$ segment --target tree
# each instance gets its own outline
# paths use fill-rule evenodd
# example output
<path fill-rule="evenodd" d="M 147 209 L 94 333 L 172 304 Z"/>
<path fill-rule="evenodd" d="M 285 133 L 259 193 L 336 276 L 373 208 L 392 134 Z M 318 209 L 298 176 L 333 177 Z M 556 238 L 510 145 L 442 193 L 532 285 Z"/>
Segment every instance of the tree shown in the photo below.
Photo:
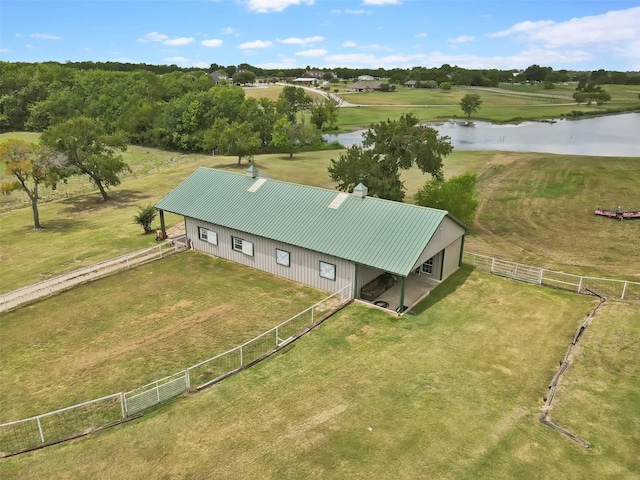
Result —
<path fill-rule="evenodd" d="M 325 124 L 329 124 L 329 128 L 335 128 L 337 121 L 339 102 L 333 97 L 316 97 L 310 107 L 311 117 L 311 122 L 315 125 L 318 130 L 322 131 Z"/>
<path fill-rule="evenodd" d="M 423 206 L 445 210 L 462 222 L 469 225 L 473 222 L 478 205 L 478 201 L 474 198 L 476 189 L 477 175 L 473 174 L 465 174 L 453 177 L 447 180 L 431 179 L 418 191 L 414 197 L 416 204 Z"/>
<path fill-rule="evenodd" d="M 0 145 L 0 161 L 5 162 L 5 174 L 15 177 L 18 181 L 5 181 L 0 184 L 0 192 L 7 195 L 16 190 L 21 190 L 26 193 L 31 203 L 34 224 L 34 228 L 39 229 L 43 228 L 41 224 L 38 210 L 39 190 L 40 186 L 55 188 L 60 178 L 56 170 L 56 157 L 50 150 L 16 139 L 10 139 Z"/>
<path fill-rule="evenodd" d="M 467 94 L 460 100 L 460 106 L 463 112 L 470 118 L 471 114 L 479 110 L 481 105 L 483 102 L 481 98 L 478 94 Z"/>
<path fill-rule="evenodd" d="M 604 89 L 604 88 L 592 81 L 587 81 L 583 75 L 580 80 L 573 96 L 577 103 L 585 103 L 588 105 L 595 101 L 599 105 L 605 103 L 611 99 L 611 97 Z"/>
<path fill-rule="evenodd" d="M 250 123 L 246 122 L 230 122 L 226 119 L 218 119 L 213 126 L 205 135 L 205 144 L 212 149 L 216 149 L 220 153 L 227 155 L 231 155 L 238 156 L 238 165 L 241 164 L 242 157 L 254 155 L 262 144 L 259 135 L 253 131 Z"/>
<path fill-rule="evenodd" d="M 149 204 L 144 207 L 138 207 L 138 214 L 134 216 L 134 223 L 141 225 L 143 228 L 145 233 L 150 233 L 152 230 L 151 225 L 157 214 L 154 204 Z"/>
<path fill-rule="evenodd" d="M 125 163 L 121 155 L 116 155 L 116 150 L 125 151 L 127 147 L 126 138 L 121 134 L 107 134 L 103 126 L 95 120 L 85 117 L 78 117 L 50 127 L 42 133 L 41 140 L 42 144 L 61 154 L 65 157 L 65 164 L 66 174 L 83 174 L 89 176 L 91 180 L 98 188 L 104 201 L 109 200 L 106 190 L 121 183 L 119 174 L 130 170 L 129 166 Z"/>
<path fill-rule="evenodd" d="M 439 88 L 445 91 L 448 91 L 452 89 L 452 85 L 451 82 L 442 82 L 439 84 Z"/>
<path fill-rule="evenodd" d="M 321 141 L 321 133 L 315 126 L 302 123 L 291 123 L 287 118 L 283 117 L 278 120 L 274 126 L 272 140 L 272 145 L 279 148 L 283 148 L 288 150 L 292 159 L 294 151 L 298 146 L 305 145 L 312 145 Z"/>
<path fill-rule="evenodd" d="M 251 71 L 246 71 L 236 72 L 232 78 L 234 84 L 253 84 L 256 79 L 256 74 Z"/>
<path fill-rule="evenodd" d="M 424 173 L 429 173 L 435 178 L 442 178 L 442 159 L 454 150 L 447 136 L 439 137 L 437 131 L 430 127 L 418 124 L 417 118 L 411 114 L 403 114 L 399 120 L 382 122 L 372 125 L 363 135 L 362 147 L 352 147 L 337 160 L 332 159 L 328 170 L 331 178 L 338 183 L 338 190 L 351 191 L 359 182 L 365 182 L 371 195 L 392 200 L 401 201 L 404 197 L 404 186 L 400 178 L 400 170 L 416 166 Z"/>
<path fill-rule="evenodd" d="M 288 119 L 291 123 L 297 123 L 297 116 L 298 112 L 309 109 L 312 102 L 311 98 L 305 91 L 305 90 L 299 87 L 289 86 L 285 86 L 279 95 L 278 100 L 278 104 L 280 112 L 286 115 Z"/>

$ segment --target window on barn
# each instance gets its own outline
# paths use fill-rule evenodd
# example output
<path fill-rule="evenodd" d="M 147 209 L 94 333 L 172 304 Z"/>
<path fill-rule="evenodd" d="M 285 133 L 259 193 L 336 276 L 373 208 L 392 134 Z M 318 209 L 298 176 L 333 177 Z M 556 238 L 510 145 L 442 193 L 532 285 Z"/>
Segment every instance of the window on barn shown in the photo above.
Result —
<path fill-rule="evenodd" d="M 253 256 L 253 243 L 244 240 L 238 237 L 232 237 L 232 249 L 236 251 L 242 252 L 244 254 L 249 256 Z"/>
<path fill-rule="evenodd" d="M 202 227 L 198 227 L 199 238 L 204 241 L 206 241 L 211 244 L 217 245 L 218 244 L 217 233 L 215 232 Z"/>
<path fill-rule="evenodd" d="M 276 263 L 283 266 L 290 267 L 290 252 L 279 249 L 276 248 Z"/>
<path fill-rule="evenodd" d="M 433 257 L 428 260 L 422 264 L 420 272 L 421 274 L 425 274 L 429 276 L 433 276 Z"/>
<path fill-rule="evenodd" d="M 332 264 L 326 262 L 320 261 L 320 277 L 335 281 L 336 277 L 336 265 Z"/>

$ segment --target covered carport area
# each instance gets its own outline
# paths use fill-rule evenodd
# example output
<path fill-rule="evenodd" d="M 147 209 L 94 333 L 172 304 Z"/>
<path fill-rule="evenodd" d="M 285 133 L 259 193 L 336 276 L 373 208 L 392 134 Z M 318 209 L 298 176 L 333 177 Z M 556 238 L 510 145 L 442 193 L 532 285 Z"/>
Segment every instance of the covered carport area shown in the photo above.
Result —
<path fill-rule="evenodd" d="M 461 263 L 464 234 L 457 237 L 454 235 L 446 239 L 449 243 L 444 245 L 433 242 L 428 243 L 422 253 L 413 265 L 408 273 L 393 273 L 369 266 L 363 265 L 356 265 L 356 289 L 354 297 L 375 306 L 401 314 L 409 310 L 429 295 L 438 285 L 459 268 Z"/>

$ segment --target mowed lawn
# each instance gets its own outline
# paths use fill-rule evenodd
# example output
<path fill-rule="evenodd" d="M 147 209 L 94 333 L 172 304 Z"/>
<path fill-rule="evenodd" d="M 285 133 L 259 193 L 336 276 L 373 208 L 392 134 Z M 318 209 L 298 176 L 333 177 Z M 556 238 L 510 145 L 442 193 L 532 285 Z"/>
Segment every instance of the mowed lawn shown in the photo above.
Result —
<path fill-rule="evenodd" d="M 495 152 L 485 163 L 475 170 L 479 175 L 478 196 L 480 204 L 472 230 L 465 247 L 469 250 L 566 272 L 626 279 L 640 283 L 640 221 L 633 220 L 622 222 L 594 215 L 597 207 L 614 209 L 619 205 L 628 210 L 640 209 L 640 180 L 635 172 L 640 172 L 640 158 L 594 157 Z"/>
<path fill-rule="evenodd" d="M 6 478 L 216 478 L 237 479 L 362 478 L 400 479 L 431 478 L 471 479 L 594 478 L 633 478 L 638 468 L 637 400 L 639 396 L 637 344 L 612 339 L 619 347 L 609 350 L 610 360 L 598 357 L 600 394 L 577 404 L 569 397 L 559 404 L 583 415 L 572 427 L 595 445 L 588 451 L 537 421 L 544 393 L 575 331 L 595 304 L 593 298 L 506 280 L 463 268 L 429 297 L 413 314 L 400 318 L 354 303 L 277 355 L 205 391 L 169 403 L 137 420 L 82 439 L 3 460 L 2 475 Z M 613 312 L 604 307 L 593 323 L 595 333 L 601 325 L 620 334 L 637 335 L 628 305 L 618 304 Z M 569 370 L 567 382 L 589 383 L 593 368 L 578 369 Z M 584 349 L 611 336 L 586 333 Z M 620 422 L 626 422 L 627 434 L 621 434 Z M 614 390 L 616 385 L 624 386 L 623 395 Z M 556 420 L 564 421 L 560 408 Z"/>
<path fill-rule="evenodd" d="M 172 374 L 237 346 L 274 327 L 328 295 L 323 292 L 196 252 L 184 252 L 82 286 L 0 316 L 0 423 L 21 419 L 115 393 L 130 390 Z"/>

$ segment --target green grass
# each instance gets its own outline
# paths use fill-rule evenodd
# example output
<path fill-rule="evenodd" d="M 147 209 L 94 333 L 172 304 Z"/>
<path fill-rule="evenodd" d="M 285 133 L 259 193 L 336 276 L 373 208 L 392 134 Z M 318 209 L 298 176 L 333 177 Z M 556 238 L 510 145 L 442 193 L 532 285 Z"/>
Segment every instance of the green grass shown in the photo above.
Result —
<path fill-rule="evenodd" d="M 561 423 L 564 403 L 582 417 L 575 427 L 596 447 L 587 451 L 537 421 L 544 393 L 576 328 L 595 304 L 591 298 L 488 276 L 465 268 L 432 293 L 414 316 L 399 318 L 357 304 L 349 307 L 274 357 L 204 392 L 166 404 L 138 420 L 80 440 L 4 460 L 1 474 L 6 478 L 281 478 L 468 478 L 507 479 L 520 478 L 632 478 L 637 469 L 640 440 L 633 423 L 637 420 L 637 349 L 631 340 L 638 333 L 631 320 L 631 306 L 619 304 L 617 313 L 604 309 L 593 323 L 618 332 L 617 360 L 604 363 L 603 380 L 611 387 L 577 405 L 569 405 L 570 400 L 561 399 L 557 415 Z M 580 372 L 578 366 L 568 372 L 568 380 L 589 383 L 591 367 Z M 622 412 L 627 434 L 621 436 L 618 421 L 609 415 Z M 585 350 L 603 337 L 584 336 Z M 632 402 L 611 406 L 621 398 Z"/>
<path fill-rule="evenodd" d="M 270 329 L 325 297 L 325 293 L 251 269 L 195 252 L 185 252 L 87 284 L 1 316 L 2 346 L 0 353 L 0 423 L 40 414 L 114 393 L 130 390 L 174 373 L 239 345 Z"/>
<path fill-rule="evenodd" d="M 640 258 L 640 221 L 619 222 L 593 215 L 596 207 L 613 208 L 620 205 L 627 209 L 637 209 L 640 204 L 640 190 L 636 176 L 630 173 L 640 171 L 640 158 L 591 157 L 516 153 L 493 153 L 479 171 L 479 195 L 480 205 L 473 228 L 474 232 L 465 245 L 469 250 L 572 273 L 623 278 L 640 282 L 640 274 L 637 263 L 628 259 Z"/>
<path fill-rule="evenodd" d="M 544 154 L 454 151 L 445 161 L 446 177 L 467 172 L 478 173 L 480 208 L 466 245 L 469 250 L 574 273 L 624 278 L 640 281 L 638 269 L 628 259 L 639 255 L 640 222 L 616 222 L 593 215 L 595 208 L 621 205 L 630 209 L 639 208 L 640 196 L 636 177 L 628 172 L 638 171 L 640 159 L 591 157 Z M 138 207 L 161 199 L 200 165 L 243 172 L 247 163 L 238 166 L 234 157 L 177 154 L 149 148 L 133 147 L 123 154 L 135 172 L 124 178 L 121 186 L 111 190 L 111 202 L 103 203 L 98 193 L 88 182 L 63 185 L 40 204 L 41 219 L 46 229 L 34 232 L 26 196 L 19 192 L 13 193 L 14 209 L 0 215 L 0 255 L 3 273 L 0 277 L 0 292 L 7 292 L 71 270 L 154 244 L 154 235 L 143 235 L 142 229 L 132 221 Z M 270 178 L 328 188 L 336 188 L 326 172 L 331 158 L 339 158 L 340 150 L 297 153 L 291 160 L 287 154 L 258 155 L 255 159 L 258 168 Z M 414 193 L 430 178 L 414 168 L 401 174 L 407 190 L 406 201 L 412 202 Z M 178 216 L 166 215 L 167 226 L 182 221 Z"/>

